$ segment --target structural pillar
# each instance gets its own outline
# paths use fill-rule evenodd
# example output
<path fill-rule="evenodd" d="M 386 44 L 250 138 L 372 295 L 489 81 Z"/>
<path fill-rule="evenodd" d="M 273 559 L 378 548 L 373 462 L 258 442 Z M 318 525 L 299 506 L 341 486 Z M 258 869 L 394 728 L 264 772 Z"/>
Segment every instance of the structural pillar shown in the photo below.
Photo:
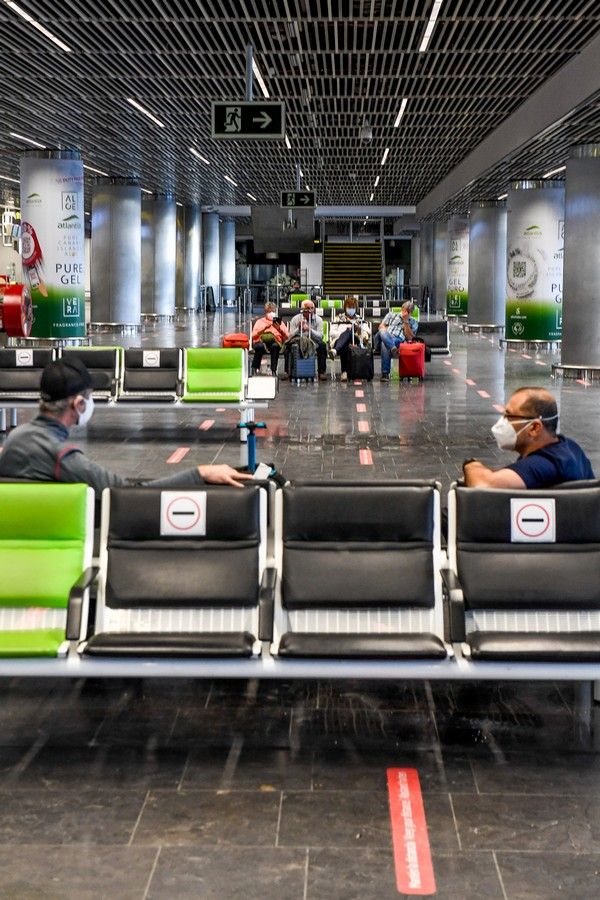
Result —
<path fill-rule="evenodd" d="M 469 219 L 464 216 L 452 216 L 448 222 L 447 249 L 448 258 L 446 310 L 448 315 L 453 315 L 462 317 L 467 316 L 469 291 L 468 284 L 469 258 Z"/>
<path fill-rule="evenodd" d="M 184 207 L 184 266 L 183 289 L 183 307 L 194 309 L 198 308 L 200 295 L 199 288 L 201 280 L 201 242 L 202 238 L 201 229 L 202 219 L 199 205 L 191 204 Z"/>
<path fill-rule="evenodd" d="M 448 259 L 447 246 L 447 222 L 436 222 L 434 226 L 434 248 L 433 271 L 433 282 L 434 286 L 433 297 L 433 307 L 440 312 L 445 312 L 446 307 Z"/>
<path fill-rule="evenodd" d="M 564 290 L 562 330 L 561 363 L 565 365 L 600 369 L 600 144 L 588 144 L 572 148 L 566 169 L 564 268 Z"/>
<path fill-rule="evenodd" d="M 235 303 L 235 219 L 226 219 L 221 223 L 220 232 L 220 272 L 221 294 L 223 303 Z"/>
<path fill-rule="evenodd" d="M 80 150 L 48 148 L 23 152 L 20 162 L 21 211 L 22 225 L 22 257 L 23 277 L 30 290 L 34 317 L 31 336 L 39 338 L 85 337 L 85 246 L 83 165 Z"/>
<path fill-rule="evenodd" d="M 468 281 L 469 295 L 467 325 L 474 326 L 504 327 L 506 270 L 507 224 L 506 204 L 502 201 L 481 201 L 473 204 L 470 212 Z"/>
<path fill-rule="evenodd" d="M 170 194 L 164 194 L 142 202 L 142 313 L 160 316 L 173 316 L 175 312 L 176 282 L 176 206 L 174 197 Z"/>
<path fill-rule="evenodd" d="M 431 296 L 434 289 L 434 227 L 432 222 L 422 222 L 420 228 L 419 259 L 419 270 L 418 279 L 414 279 L 419 282 L 421 299 L 428 295 Z"/>
<path fill-rule="evenodd" d="M 219 242 L 219 217 L 217 213 L 203 213 L 202 230 L 203 252 L 204 283 L 207 288 L 212 288 L 214 303 L 219 306 L 220 299 L 219 285 L 220 281 Z"/>
<path fill-rule="evenodd" d="M 141 191 L 136 178 L 99 178 L 93 190 L 92 200 L 91 243 L 91 320 L 95 323 L 110 323 L 136 326 L 140 324 L 141 301 Z"/>
<path fill-rule="evenodd" d="M 507 268 L 505 340 L 536 342 L 555 342 L 562 338 L 562 286 L 564 239 L 564 185 L 560 180 L 515 181 L 508 190 Z"/>

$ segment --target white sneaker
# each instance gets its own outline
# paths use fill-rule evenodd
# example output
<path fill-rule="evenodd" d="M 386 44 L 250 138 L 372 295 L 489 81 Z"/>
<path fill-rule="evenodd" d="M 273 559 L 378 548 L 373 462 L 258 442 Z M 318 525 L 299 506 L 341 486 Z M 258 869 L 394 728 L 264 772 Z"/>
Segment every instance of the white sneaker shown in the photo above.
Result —
<path fill-rule="evenodd" d="M 348 380 L 348 376 L 347 372 L 342 372 L 341 375 L 341 381 L 343 382 L 347 382 Z"/>

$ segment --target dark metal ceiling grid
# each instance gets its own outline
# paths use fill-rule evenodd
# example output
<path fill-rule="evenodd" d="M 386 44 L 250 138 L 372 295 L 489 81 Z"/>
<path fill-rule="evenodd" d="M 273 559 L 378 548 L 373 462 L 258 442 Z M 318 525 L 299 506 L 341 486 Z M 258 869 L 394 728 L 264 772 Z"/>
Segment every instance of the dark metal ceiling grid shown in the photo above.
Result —
<path fill-rule="evenodd" d="M 113 174 L 138 174 L 145 189 L 176 192 L 177 200 L 219 204 L 249 203 L 248 192 L 262 203 L 277 203 L 280 190 L 294 185 L 296 161 L 300 162 L 306 184 L 316 190 L 319 203 L 327 205 L 366 204 L 373 190 L 375 204 L 416 204 L 483 139 L 588 42 L 600 29 L 598 0 L 528 0 L 445 0 L 427 53 L 417 52 L 434 0 L 101 0 L 76 0 L 60 5 L 53 0 L 20 0 L 26 11 L 73 48 L 72 54 L 59 49 L 0 2 L 0 34 L 12 60 L 30 60 L 27 79 L 3 79 L 1 91 L 0 174 L 18 178 L 18 150 L 28 146 L 9 136 L 11 130 L 48 145 L 81 146 L 86 164 Z M 285 101 L 291 151 L 281 142 L 217 142 L 210 139 L 210 102 L 244 97 L 245 44 L 254 44 L 256 59 L 272 98 Z M 537 141 L 457 198 L 457 203 L 503 190 L 503 178 L 536 175 L 563 162 L 575 133 L 581 141 L 598 139 L 597 117 L 581 109 L 542 141 Z M 131 96 L 166 123 L 162 129 L 126 103 Z M 19 186 L 0 179 L 0 196 L 7 200 Z M 408 103 L 400 129 L 392 126 L 403 96 Z M 360 141 L 360 128 L 366 120 L 374 133 L 370 144 Z M 211 162 L 208 166 L 189 154 L 191 145 Z M 380 164 L 385 147 L 391 148 L 385 165 Z M 223 179 L 226 173 L 239 184 L 235 187 Z M 255 81 L 255 100 L 263 97 Z M 520 163 L 528 170 L 513 174 Z"/>

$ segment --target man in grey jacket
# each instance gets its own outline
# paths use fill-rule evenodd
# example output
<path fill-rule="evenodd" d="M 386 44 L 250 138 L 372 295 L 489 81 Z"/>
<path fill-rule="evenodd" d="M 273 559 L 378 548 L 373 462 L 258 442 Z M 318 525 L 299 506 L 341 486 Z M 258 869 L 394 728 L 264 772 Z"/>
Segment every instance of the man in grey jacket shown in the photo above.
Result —
<path fill-rule="evenodd" d="M 50 363 L 41 375 L 40 414 L 31 422 L 17 427 L 8 437 L 0 454 L 0 477 L 39 481 L 53 481 L 73 483 L 86 483 L 94 489 L 98 499 L 105 487 L 127 486 L 133 481 L 110 471 L 88 459 L 80 448 L 69 442 L 69 429 L 75 425 L 85 425 L 90 419 L 93 412 L 92 379 L 84 363 L 76 358 L 68 361 L 61 359 Z M 171 476 L 142 483 L 157 487 L 190 487 L 204 483 L 227 484 L 241 487 L 244 480 L 251 479 L 251 475 L 238 472 L 229 465 L 202 465 L 183 471 Z"/>

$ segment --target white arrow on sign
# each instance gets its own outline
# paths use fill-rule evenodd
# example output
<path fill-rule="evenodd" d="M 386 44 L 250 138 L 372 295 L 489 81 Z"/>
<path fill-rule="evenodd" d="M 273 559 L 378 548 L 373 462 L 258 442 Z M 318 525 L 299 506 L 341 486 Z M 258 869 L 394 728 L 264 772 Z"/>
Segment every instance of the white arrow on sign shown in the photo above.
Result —
<path fill-rule="evenodd" d="M 300 198 L 300 202 L 306 205 L 307 204 L 309 203 L 310 199 L 310 197 L 306 195 L 302 195 Z"/>
<path fill-rule="evenodd" d="M 259 125 L 261 128 L 265 128 L 272 122 L 272 118 L 264 110 L 259 116 L 253 117 L 253 122 L 258 123 L 263 123 Z"/>

